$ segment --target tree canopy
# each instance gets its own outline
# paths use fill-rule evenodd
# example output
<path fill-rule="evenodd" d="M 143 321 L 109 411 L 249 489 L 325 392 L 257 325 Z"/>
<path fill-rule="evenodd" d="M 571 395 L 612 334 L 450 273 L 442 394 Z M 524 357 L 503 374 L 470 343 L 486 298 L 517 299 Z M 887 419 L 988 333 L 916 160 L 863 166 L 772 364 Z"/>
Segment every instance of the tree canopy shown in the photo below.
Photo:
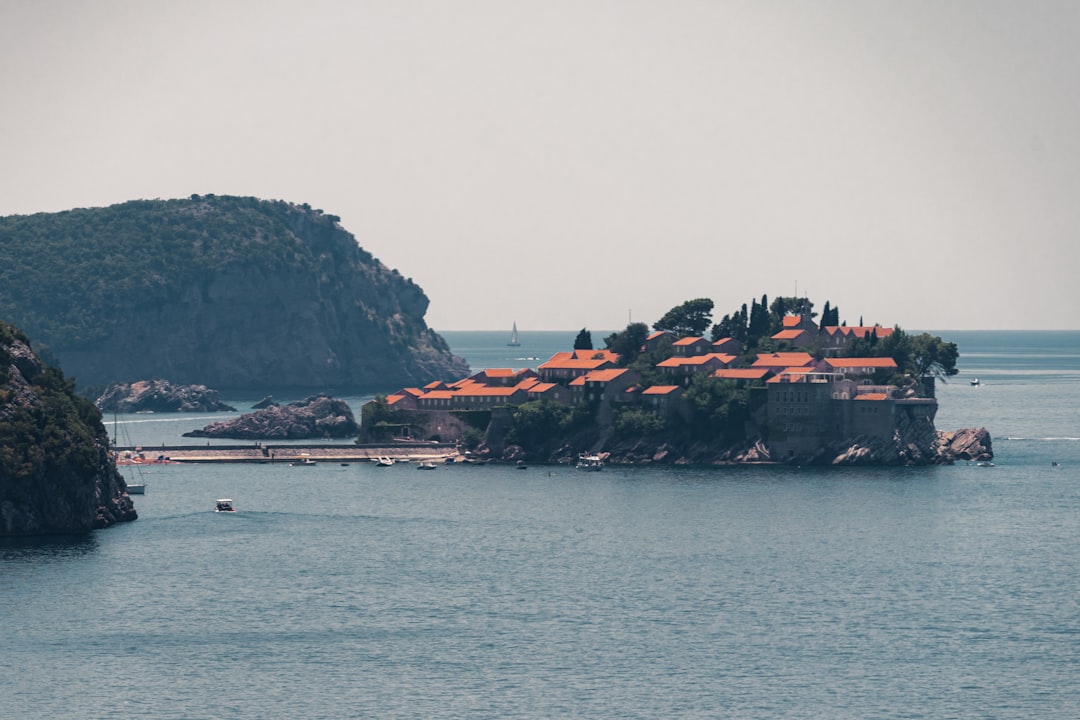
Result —
<path fill-rule="evenodd" d="M 671 309 L 652 326 L 656 330 L 668 330 L 679 336 L 702 336 L 710 325 L 714 304 L 712 300 L 707 298 L 697 298 L 685 302 Z"/>

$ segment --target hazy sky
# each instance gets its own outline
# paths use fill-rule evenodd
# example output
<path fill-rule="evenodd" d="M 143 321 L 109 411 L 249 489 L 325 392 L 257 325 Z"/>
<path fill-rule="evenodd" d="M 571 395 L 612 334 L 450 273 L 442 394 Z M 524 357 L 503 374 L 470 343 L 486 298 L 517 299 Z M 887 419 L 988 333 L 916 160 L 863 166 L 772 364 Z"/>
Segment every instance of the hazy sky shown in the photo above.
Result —
<path fill-rule="evenodd" d="M 919 329 L 1080 327 L 1080 2 L 794 0 L 605 2 L 596 0 L 322 1 L 0 0 L 0 216 L 108 205 L 132 199 L 217 193 L 305 202 L 335 215 L 369 252 L 417 282 L 432 300 L 426 321 L 436 329 L 613 329 L 631 320 L 652 323 L 672 306 L 702 295 L 716 301 L 716 319 L 752 298 L 795 293 L 839 305 L 842 319 Z"/>

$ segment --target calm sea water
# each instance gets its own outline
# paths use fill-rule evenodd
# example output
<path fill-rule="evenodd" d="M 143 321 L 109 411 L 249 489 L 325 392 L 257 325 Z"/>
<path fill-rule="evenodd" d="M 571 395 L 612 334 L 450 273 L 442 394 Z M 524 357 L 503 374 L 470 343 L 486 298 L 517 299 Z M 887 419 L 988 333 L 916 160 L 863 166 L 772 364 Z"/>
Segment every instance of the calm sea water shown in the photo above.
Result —
<path fill-rule="evenodd" d="M 826 471 L 794 468 L 612 468 L 586 475 L 563 468 L 443 467 L 420 473 L 411 466 L 166 466 L 150 473 L 136 522 L 79 538 L 0 543 L 0 717 L 25 718 L 1080 718 L 1080 404 L 1080 333 L 943 333 L 960 345 L 963 373 L 940 391 L 939 428 L 984 425 L 995 435 L 996 466 Z M 446 333 L 453 347 L 476 367 L 526 367 L 573 342 L 574 332 L 539 339 L 522 332 L 522 348 L 506 348 L 503 333 Z M 119 420 L 139 443 L 179 442 L 179 434 L 210 419 L 131 416 Z M 232 496 L 241 512 L 232 516 L 210 513 L 215 497 Z"/>

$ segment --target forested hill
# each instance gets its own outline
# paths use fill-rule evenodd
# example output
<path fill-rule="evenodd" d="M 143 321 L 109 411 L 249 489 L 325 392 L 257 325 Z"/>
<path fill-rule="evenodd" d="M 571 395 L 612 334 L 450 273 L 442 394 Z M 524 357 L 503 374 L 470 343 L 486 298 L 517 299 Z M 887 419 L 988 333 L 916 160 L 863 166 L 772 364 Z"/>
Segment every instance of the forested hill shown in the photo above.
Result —
<path fill-rule="evenodd" d="M 183 200 L 138 200 L 108 207 L 0 218 L 0 318 L 23 328 L 38 350 L 60 362 L 66 374 L 82 387 L 151 378 L 206 385 L 220 390 L 386 388 L 466 374 L 467 366 L 423 320 L 429 301 L 418 285 L 376 260 L 333 216 L 307 206 L 255 198 L 195 195 Z"/>

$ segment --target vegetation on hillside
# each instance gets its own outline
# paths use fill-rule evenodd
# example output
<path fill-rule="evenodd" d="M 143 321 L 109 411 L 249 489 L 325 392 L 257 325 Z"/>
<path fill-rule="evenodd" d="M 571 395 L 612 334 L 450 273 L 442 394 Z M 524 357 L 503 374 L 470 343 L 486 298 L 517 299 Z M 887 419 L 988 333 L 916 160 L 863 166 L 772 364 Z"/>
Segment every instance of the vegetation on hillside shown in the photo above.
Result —
<path fill-rule="evenodd" d="M 83 348 L 117 336 L 130 309 L 137 304 L 147 306 L 166 303 L 187 292 L 203 292 L 206 278 L 234 264 L 256 265 L 272 269 L 309 265 L 316 256 L 346 263 L 343 251 L 356 251 L 334 240 L 339 218 L 307 206 L 247 197 L 193 196 L 183 200 L 138 200 L 108 207 L 0 218 L 0 316 L 16 322 L 34 341 L 40 352 L 42 343 L 55 350 Z M 297 233 L 302 227 L 315 242 L 302 242 Z M 361 249 L 362 260 L 374 262 L 372 256 Z"/>
<path fill-rule="evenodd" d="M 11 349 L 16 342 L 28 345 L 26 335 L 13 326 L 0 322 L 0 500 L 21 505 L 38 492 L 37 486 L 44 479 L 55 480 L 60 477 L 92 478 L 99 470 L 99 448 L 104 446 L 106 435 L 101 414 L 91 401 L 75 394 L 75 383 L 66 379 L 61 370 L 24 359 L 18 363 L 23 369 L 17 384 L 12 374 L 13 358 Z M 22 381 L 29 383 L 28 391 Z"/>

